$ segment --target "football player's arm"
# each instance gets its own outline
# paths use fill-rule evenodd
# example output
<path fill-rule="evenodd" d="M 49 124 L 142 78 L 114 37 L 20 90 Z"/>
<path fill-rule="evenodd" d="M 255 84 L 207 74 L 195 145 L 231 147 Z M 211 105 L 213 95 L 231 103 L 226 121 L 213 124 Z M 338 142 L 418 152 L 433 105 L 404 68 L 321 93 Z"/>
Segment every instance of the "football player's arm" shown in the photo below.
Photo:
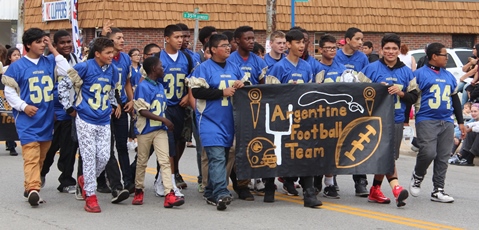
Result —
<path fill-rule="evenodd" d="M 130 79 L 128 78 L 125 85 L 125 90 L 127 95 L 128 101 L 125 105 L 124 107 L 124 111 L 127 112 L 131 112 L 133 109 L 133 91 Z"/>
<path fill-rule="evenodd" d="M 190 88 L 188 88 L 188 96 L 189 104 L 194 111 L 196 108 L 196 97 L 195 99 L 192 93 L 192 89 Z"/>
<path fill-rule="evenodd" d="M 10 106 L 18 111 L 24 111 L 25 109 L 28 105 L 25 101 L 20 98 L 15 89 L 7 85 L 5 85 L 4 91 L 5 97 Z"/>
<path fill-rule="evenodd" d="M 224 96 L 223 93 L 224 90 L 207 88 L 202 87 L 200 88 L 192 88 L 191 90 L 194 98 L 199 99 L 210 100 L 214 100 L 222 98 Z"/>

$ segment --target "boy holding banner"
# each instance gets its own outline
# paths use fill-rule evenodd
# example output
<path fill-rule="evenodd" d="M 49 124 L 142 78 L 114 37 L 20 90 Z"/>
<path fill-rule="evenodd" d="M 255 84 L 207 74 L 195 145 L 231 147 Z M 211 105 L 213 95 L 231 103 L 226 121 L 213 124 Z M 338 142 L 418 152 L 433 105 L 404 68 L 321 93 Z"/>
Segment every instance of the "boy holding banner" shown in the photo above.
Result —
<path fill-rule="evenodd" d="M 233 144 L 234 134 L 234 125 L 232 101 L 231 100 L 236 90 L 244 86 L 242 80 L 245 80 L 244 75 L 240 68 L 227 59 L 230 54 L 230 45 L 226 36 L 221 34 L 215 34 L 210 37 L 209 45 L 212 57 L 198 66 L 192 74 L 187 79 L 193 95 L 196 100 L 196 117 L 198 125 L 201 142 L 206 152 L 208 160 L 208 184 L 205 189 L 204 194 L 207 204 L 215 205 L 219 211 L 225 210 L 232 200 L 230 193 L 227 188 L 226 171 L 226 166 L 229 150 Z"/>
<path fill-rule="evenodd" d="M 416 89 L 416 84 L 414 76 L 411 70 L 403 63 L 398 59 L 399 49 L 401 42 L 399 36 L 395 34 L 387 34 L 382 38 L 381 45 L 384 56 L 380 60 L 370 64 L 363 69 L 357 78 L 363 82 L 367 82 L 382 83 L 388 85 L 388 91 L 390 95 L 394 95 L 395 109 L 395 137 L 394 148 L 395 159 L 398 160 L 403 131 L 404 113 L 406 107 L 406 103 L 415 103 L 418 97 L 418 93 Z M 409 195 L 408 191 L 404 189 L 400 186 L 398 181 L 396 168 L 395 166 L 393 174 L 386 175 L 396 200 L 397 208 L 406 205 L 404 201 Z M 390 199 L 384 196 L 380 189 L 384 176 L 380 174 L 376 174 L 374 178 L 373 185 L 370 189 L 368 200 L 370 202 L 386 204 L 390 204 Z"/>
<path fill-rule="evenodd" d="M 311 67 L 306 61 L 301 59 L 302 56 L 306 48 L 304 41 L 305 38 L 303 33 L 299 30 L 290 30 L 286 35 L 286 44 L 289 50 L 289 54 L 277 63 L 269 70 L 265 80 L 265 84 L 284 84 L 291 83 L 295 84 L 302 83 L 311 83 L 313 74 Z M 313 208 L 322 205 L 321 201 L 317 199 L 313 185 L 313 176 L 308 176 L 304 177 L 301 177 L 301 181 L 303 189 L 304 201 L 304 206 Z M 274 194 L 275 190 L 274 181 L 275 178 L 265 178 L 265 191 L 264 202 L 274 202 Z"/>

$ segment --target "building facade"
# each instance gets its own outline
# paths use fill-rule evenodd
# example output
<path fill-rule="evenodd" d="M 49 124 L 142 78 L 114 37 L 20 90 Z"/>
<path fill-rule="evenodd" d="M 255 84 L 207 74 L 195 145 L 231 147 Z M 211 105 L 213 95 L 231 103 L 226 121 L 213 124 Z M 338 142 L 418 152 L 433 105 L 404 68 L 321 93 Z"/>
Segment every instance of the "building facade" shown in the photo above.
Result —
<path fill-rule="evenodd" d="M 362 1 L 348 0 L 337 1 L 327 0 L 312 0 L 304 3 L 297 2 L 295 8 L 295 24 L 309 31 L 311 43 L 309 49 L 311 53 L 317 51 L 319 37 L 327 32 L 339 39 L 344 38 L 344 32 L 350 27 L 357 27 L 364 31 L 364 41 L 373 41 L 375 51 L 380 49 L 380 40 L 385 33 L 394 32 L 401 36 L 403 43 L 407 44 L 411 49 L 422 49 L 426 43 L 439 42 L 444 44 L 448 47 L 471 47 L 478 41 L 479 29 L 479 21 L 475 19 L 479 12 L 479 2 L 459 1 L 449 2 L 430 0 L 366 0 Z M 200 28 L 204 26 L 214 26 L 220 31 L 232 30 L 243 25 L 249 25 L 254 28 L 257 42 L 264 44 L 266 40 L 266 5 L 269 0 L 259 3 L 255 0 L 232 0 L 228 1 L 212 0 L 187 0 L 180 2 L 173 0 L 152 0 L 148 1 L 120 0 L 99 1 L 95 0 L 78 0 L 78 16 L 79 26 L 82 30 L 83 40 L 87 43 L 94 38 L 106 20 L 110 20 L 117 27 L 121 28 L 125 36 L 126 42 L 126 52 L 131 48 L 141 48 L 150 43 L 164 44 L 163 30 L 168 24 L 184 23 L 189 26 L 193 33 L 194 20 L 183 18 L 183 12 L 193 12 L 196 7 L 200 13 L 209 14 L 209 20 L 200 22 Z M 72 29 L 69 21 L 42 22 L 42 0 L 30 0 L 25 2 L 25 28 L 38 27 L 53 32 L 59 29 Z M 274 10 L 273 29 L 285 31 L 291 27 L 291 0 L 276 0 Z M 47 2 L 52 0 L 43 0 Z"/>

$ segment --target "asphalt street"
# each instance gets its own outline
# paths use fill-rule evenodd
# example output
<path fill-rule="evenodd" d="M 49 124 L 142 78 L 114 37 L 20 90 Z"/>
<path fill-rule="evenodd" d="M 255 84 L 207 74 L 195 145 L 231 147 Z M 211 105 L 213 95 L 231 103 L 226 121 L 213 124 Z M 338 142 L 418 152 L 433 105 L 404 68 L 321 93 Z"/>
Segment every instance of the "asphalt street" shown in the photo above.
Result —
<path fill-rule="evenodd" d="M 479 198 L 477 190 L 479 186 L 479 167 L 450 166 L 447 175 L 445 191 L 455 198 L 455 202 L 450 204 L 438 203 L 430 201 L 432 167 L 431 166 L 422 185 L 422 191 L 419 197 L 408 197 L 406 207 L 397 208 L 394 202 L 387 204 L 368 203 L 366 198 L 354 197 L 354 184 L 350 175 L 337 176 L 341 198 L 336 200 L 327 199 L 317 195 L 325 203 L 322 207 L 315 209 L 303 207 L 301 196 L 293 197 L 284 195 L 281 191 L 282 184 L 277 181 L 278 189 L 275 203 L 264 203 L 261 196 L 255 196 L 255 201 L 245 201 L 237 199 L 237 195 L 233 192 L 235 199 L 226 211 L 217 211 L 215 207 L 206 204 L 197 190 L 196 177 L 198 173 L 194 149 L 187 148 L 180 163 L 180 170 L 189 187 L 182 191 L 185 195 L 186 202 L 183 206 L 165 210 L 163 206 L 163 198 L 155 197 L 153 188 L 154 174 L 156 169 L 154 159 L 150 159 L 145 180 L 146 186 L 144 205 L 138 206 L 131 205 L 132 197 L 119 204 L 110 204 L 111 194 L 97 194 L 102 213 L 96 214 L 88 213 L 83 210 L 84 202 L 75 200 L 74 195 L 57 192 L 59 172 L 54 164 L 46 179 L 46 184 L 40 194 L 47 203 L 32 209 L 23 197 L 23 161 L 21 156 L 10 156 L 5 149 L 4 143 L 0 143 L 0 179 L 2 192 L 0 198 L 0 229 L 417 229 L 479 229 L 479 218 L 476 218 L 479 207 Z M 403 143 L 400 159 L 396 161 L 401 185 L 408 187 L 409 181 L 415 162 L 415 153 L 410 150 L 409 144 Z M 386 179 L 382 186 L 383 193 L 390 198 L 394 198 Z M 370 186 L 374 175 L 368 175 Z M 134 158 L 134 153 L 130 151 L 130 157 Z"/>

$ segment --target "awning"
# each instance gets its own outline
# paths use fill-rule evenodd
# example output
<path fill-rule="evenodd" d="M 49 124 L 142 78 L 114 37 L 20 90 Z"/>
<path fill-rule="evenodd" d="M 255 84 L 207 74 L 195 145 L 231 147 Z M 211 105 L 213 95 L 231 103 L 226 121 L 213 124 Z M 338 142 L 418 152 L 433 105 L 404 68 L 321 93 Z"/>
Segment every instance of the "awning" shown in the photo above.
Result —
<path fill-rule="evenodd" d="M 0 0 L 0 20 L 18 20 L 18 0 Z"/>

